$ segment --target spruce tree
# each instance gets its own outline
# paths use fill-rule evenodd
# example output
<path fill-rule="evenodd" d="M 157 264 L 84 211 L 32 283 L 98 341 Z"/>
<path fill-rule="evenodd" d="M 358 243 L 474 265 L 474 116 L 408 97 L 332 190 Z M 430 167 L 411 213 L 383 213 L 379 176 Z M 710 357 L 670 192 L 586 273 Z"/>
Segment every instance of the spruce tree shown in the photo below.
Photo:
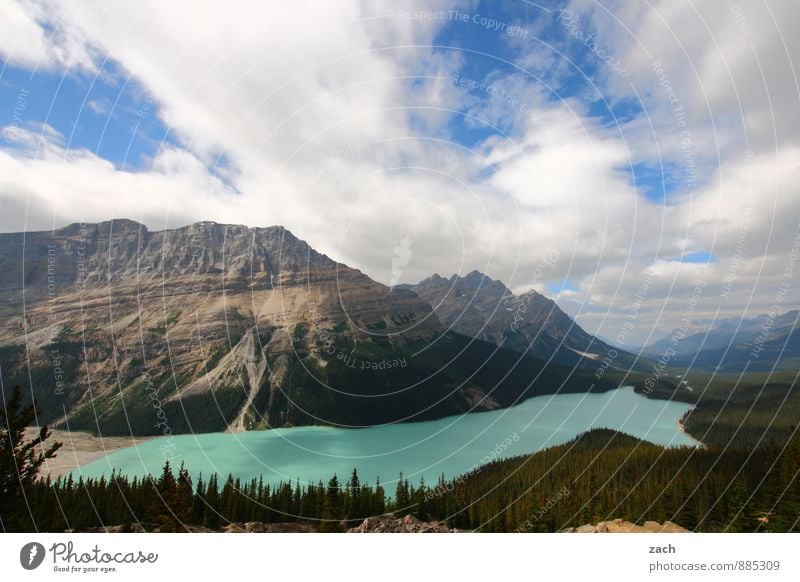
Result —
<path fill-rule="evenodd" d="M 218 479 L 216 474 L 212 474 L 209 480 L 208 486 L 205 493 L 205 506 L 204 511 L 203 526 L 213 530 L 219 529 L 220 525 L 220 517 L 219 512 L 220 506 L 220 502 L 218 486 Z"/>
<path fill-rule="evenodd" d="M 380 477 L 376 478 L 375 495 L 375 501 L 372 510 L 376 515 L 380 515 L 386 513 L 386 506 L 385 491 L 382 485 L 381 486 Z"/>
<path fill-rule="evenodd" d="M 403 478 L 403 473 L 401 472 L 397 483 L 394 502 L 395 508 L 395 513 L 400 516 L 407 515 L 410 511 L 411 501 L 408 480 Z"/>
<path fill-rule="evenodd" d="M 56 442 L 45 448 L 44 442 L 50 437 L 49 428 L 45 425 L 40 428 L 37 435 L 29 441 L 25 439 L 25 427 L 35 424 L 37 419 L 35 403 L 23 407 L 21 388 L 17 385 L 12 388 L 11 396 L 6 402 L 4 393 L 3 411 L 0 415 L 0 527 L 3 531 L 36 530 L 36 523 L 30 523 L 31 515 L 28 507 L 27 494 L 38 477 L 39 472 L 46 460 L 55 456 L 62 443 Z"/>
<path fill-rule="evenodd" d="M 327 487 L 321 521 L 318 526 L 318 531 L 327 532 L 339 531 L 339 521 L 342 517 L 341 494 L 339 482 L 337 476 L 334 474 Z"/>
<path fill-rule="evenodd" d="M 356 468 L 354 468 L 347 486 L 347 497 L 346 518 L 349 520 L 354 520 L 363 517 L 361 513 L 362 509 L 361 494 L 361 487 Z"/>

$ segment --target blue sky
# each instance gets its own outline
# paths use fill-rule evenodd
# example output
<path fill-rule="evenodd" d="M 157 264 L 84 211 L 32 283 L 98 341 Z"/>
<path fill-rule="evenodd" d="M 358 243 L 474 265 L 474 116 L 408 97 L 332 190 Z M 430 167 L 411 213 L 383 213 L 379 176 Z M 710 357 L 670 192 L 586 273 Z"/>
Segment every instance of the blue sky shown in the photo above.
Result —
<path fill-rule="evenodd" d="M 21 123 L 28 126 L 46 123 L 64 136 L 64 146 L 69 149 L 87 149 L 118 167 L 133 170 L 146 170 L 162 144 L 180 145 L 178 140 L 161 118 L 159 101 L 133 76 L 127 73 L 111 55 L 105 55 L 91 72 L 79 69 L 60 70 L 22 68 L 6 62 L 0 75 L 0 126 Z M 584 50 L 569 45 L 565 28 L 553 17 L 564 4 L 550 5 L 547 12 L 533 3 L 478 2 L 474 10 L 449 9 L 436 12 L 444 23 L 434 38 L 434 53 L 457 53 L 463 60 L 457 72 L 461 77 L 501 87 L 504 76 L 523 75 L 530 84 L 539 81 L 548 86 L 548 99 L 555 103 L 568 98 L 583 97 L 589 114 L 599 122 L 613 128 L 643 111 L 633 99 L 610 100 L 593 86 L 594 76 L 602 73 L 600 63 Z M 667 203 L 670 194 L 679 188 L 680 182 L 660 168 L 649 167 L 644 163 L 620 169 L 630 174 L 630 180 L 651 202 Z M 513 132 L 513 127 L 474 123 L 454 114 L 443 135 L 471 149 L 492 135 Z M 570 74 L 555 75 L 549 70 L 521 69 L 520 63 L 531 49 L 540 50 L 549 43 L 565 51 L 577 66 Z M 498 34 L 494 28 L 499 26 L 516 28 L 512 34 Z M 478 90 L 471 96 L 487 101 L 491 98 Z M 24 110 L 15 106 L 21 93 L 25 96 Z M 525 103 L 524 90 L 512 95 Z M 13 144 L 3 142 L 0 147 L 13 148 Z"/>
<path fill-rule="evenodd" d="M 46 123 L 64 136 L 64 145 L 71 149 L 87 149 L 120 167 L 143 168 L 155 154 L 162 141 L 171 139 L 158 114 L 158 104 L 135 79 L 127 76 L 112 60 L 101 64 L 96 74 L 74 71 L 29 70 L 7 65 L 3 68 L 0 80 L 0 125 L 4 126 L 14 124 L 16 111 L 17 122 L 26 125 Z M 20 95 L 24 95 L 24 107 L 21 111 L 17 104 Z M 5 142 L 2 147 L 12 147 Z"/>

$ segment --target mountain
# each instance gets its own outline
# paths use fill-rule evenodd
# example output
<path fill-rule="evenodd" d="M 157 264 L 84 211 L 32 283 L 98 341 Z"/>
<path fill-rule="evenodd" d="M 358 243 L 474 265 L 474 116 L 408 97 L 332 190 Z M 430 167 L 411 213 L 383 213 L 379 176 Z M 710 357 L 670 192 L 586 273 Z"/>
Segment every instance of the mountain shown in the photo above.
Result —
<path fill-rule="evenodd" d="M 544 360 L 596 370 L 604 359 L 618 369 L 646 369 L 648 362 L 624 351 L 613 348 L 585 331 L 550 299 L 532 290 L 516 297 L 504 284 L 477 271 L 473 271 L 464 277 L 454 275 L 448 279 L 436 274 L 411 287 L 416 294 L 430 304 L 443 324 L 453 331 Z M 608 359 L 609 354 L 617 356 Z"/>
<path fill-rule="evenodd" d="M 0 234 L 0 380 L 5 391 L 18 382 L 37 401 L 39 418 L 65 428 L 89 430 L 107 435 L 130 434 L 141 435 L 252 429 L 297 425 L 325 424 L 354 427 L 433 418 L 470 411 L 507 407 L 531 395 L 561 391 L 607 390 L 616 386 L 609 379 L 536 360 L 444 328 L 428 303 L 409 290 L 392 290 L 314 250 L 283 227 L 256 228 L 203 222 L 180 228 L 153 232 L 129 219 L 93 224 L 74 224 L 54 231 Z"/>
<path fill-rule="evenodd" d="M 796 368 L 800 365 L 800 331 L 798 324 L 800 311 L 794 310 L 771 317 L 765 314 L 752 318 L 729 318 L 706 323 L 698 333 L 694 326 L 688 330 L 677 329 L 664 338 L 643 348 L 643 352 L 654 358 L 661 357 L 671 349 L 676 352 L 669 364 L 676 366 L 697 368 L 714 371 L 733 372 Z"/>

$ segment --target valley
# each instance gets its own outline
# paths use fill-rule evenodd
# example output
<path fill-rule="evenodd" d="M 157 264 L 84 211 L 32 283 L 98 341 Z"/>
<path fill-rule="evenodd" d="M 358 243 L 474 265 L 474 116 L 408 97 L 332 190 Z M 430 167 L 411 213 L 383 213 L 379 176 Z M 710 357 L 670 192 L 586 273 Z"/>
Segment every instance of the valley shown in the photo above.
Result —
<path fill-rule="evenodd" d="M 678 428 L 675 422 L 692 407 L 683 403 L 645 399 L 628 387 L 597 394 L 558 394 L 533 397 L 511 408 L 446 417 L 435 421 L 396 424 L 360 429 L 321 427 L 280 428 L 237 434 L 216 433 L 153 439 L 133 447 L 122 449 L 73 471 L 73 478 L 108 478 L 113 471 L 132 477 L 158 473 L 167 459 L 174 463 L 185 463 L 195 478 L 200 474 L 231 475 L 244 481 L 257 478 L 270 485 L 298 479 L 303 483 L 314 483 L 335 474 L 346 475 L 356 469 L 363 480 L 372 484 L 377 480 L 392 486 L 400 472 L 409 480 L 433 482 L 443 475 L 448 479 L 479 470 L 484 465 L 502 459 L 531 453 L 566 442 L 593 428 L 614 429 L 662 446 L 693 446 L 695 442 Z"/>
<path fill-rule="evenodd" d="M 390 423 L 424 421 L 455 414 L 505 408 L 537 394 L 603 392 L 626 383 L 640 385 L 647 366 L 624 353 L 607 375 L 593 374 L 603 344 L 591 337 L 547 299 L 539 296 L 521 323 L 509 319 L 507 288 L 473 273 L 457 284 L 455 303 L 444 309 L 450 296 L 432 283 L 421 284 L 417 290 L 385 287 L 356 270 L 320 254 L 282 227 L 255 228 L 204 222 L 177 229 L 153 232 L 129 219 L 93 224 L 72 225 L 52 232 L 0 234 L 0 353 L 4 386 L 22 385 L 28 399 L 35 397 L 39 421 L 108 436 L 163 436 L 311 425 L 364 427 Z M 451 318 L 469 293 L 478 313 L 467 309 L 469 325 L 462 326 Z M 476 327 L 479 313 L 492 308 L 504 317 L 490 317 L 486 334 Z M 687 396 L 681 388 L 666 382 L 656 397 Z"/>

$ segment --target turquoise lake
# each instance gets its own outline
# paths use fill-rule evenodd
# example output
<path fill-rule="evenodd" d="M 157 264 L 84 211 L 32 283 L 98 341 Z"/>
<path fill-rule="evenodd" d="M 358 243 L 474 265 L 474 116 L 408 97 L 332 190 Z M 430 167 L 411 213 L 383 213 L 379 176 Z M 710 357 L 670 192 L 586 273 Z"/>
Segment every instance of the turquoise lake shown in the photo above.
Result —
<path fill-rule="evenodd" d="M 692 405 L 682 403 L 647 399 L 634 393 L 632 388 L 624 387 L 606 393 L 549 395 L 531 398 L 512 408 L 450 417 L 428 422 L 387 425 L 364 429 L 344 429 L 325 427 L 300 427 L 238 433 L 215 433 L 173 436 L 172 463 L 185 462 L 192 475 L 218 473 L 248 479 L 262 475 L 266 484 L 292 480 L 310 481 L 327 480 L 334 474 L 347 477 L 356 467 L 362 481 L 374 482 L 378 476 L 384 484 L 395 481 L 400 471 L 414 484 L 423 476 L 428 483 L 434 483 L 442 473 L 450 479 L 490 460 L 529 453 L 566 442 L 589 428 L 613 428 L 651 442 L 667 446 L 696 445 L 694 441 L 678 429 L 677 421 Z M 164 437 L 119 450 L 73 471 L 73 476 L 96 477 L 110 474 L 113 468 L 128 476 L 160 473 L 165 459 L 161 446 L 167 441 Z"/>

